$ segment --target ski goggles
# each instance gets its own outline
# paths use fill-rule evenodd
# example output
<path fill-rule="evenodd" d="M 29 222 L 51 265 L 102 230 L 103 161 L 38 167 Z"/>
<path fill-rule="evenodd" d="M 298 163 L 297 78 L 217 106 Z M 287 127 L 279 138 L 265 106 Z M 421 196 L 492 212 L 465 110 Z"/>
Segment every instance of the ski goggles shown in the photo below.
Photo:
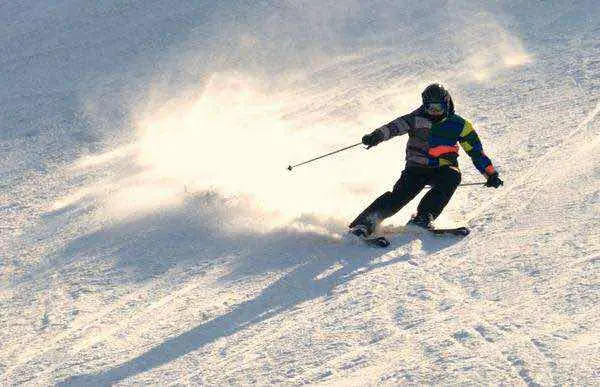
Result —
<path fill-rule="evenodd" d="M 429 103 L 425 103 L 425 110 L 430 114 L 434 114 L 436 115 L 443 114 L 445 110 L 444 105 L 443 103 L 439 102 L 433 102 Z"/>

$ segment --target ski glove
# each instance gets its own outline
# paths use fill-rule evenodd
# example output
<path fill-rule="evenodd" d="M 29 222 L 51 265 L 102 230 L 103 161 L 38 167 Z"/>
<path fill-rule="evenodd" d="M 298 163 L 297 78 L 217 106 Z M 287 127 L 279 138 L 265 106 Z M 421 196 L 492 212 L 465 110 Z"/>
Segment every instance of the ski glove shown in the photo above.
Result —
<path fill-rule="evenodd" d="M 487 181 L 485 185 L 487 187 L 492 187 L 497 188 L 503 185 L 503 181 L 498 177 L 498 173 L 496 172 L 494 172 L 494 173 L 488 176 Z"/>
<path fill-rule="evenodd" d="M 380 143 L 384 140 L 384 133 L 379 130 L 375 130 L 375 131 L 362 137 L 362 143 L 366 146 L 371 147 L 375 146 Z"/>

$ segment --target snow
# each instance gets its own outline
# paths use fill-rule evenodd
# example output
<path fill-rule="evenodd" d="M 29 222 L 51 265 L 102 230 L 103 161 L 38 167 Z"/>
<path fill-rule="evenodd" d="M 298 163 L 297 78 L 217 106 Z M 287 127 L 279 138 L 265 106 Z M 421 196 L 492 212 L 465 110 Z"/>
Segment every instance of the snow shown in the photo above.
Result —
<path fill-rule="evenodd" d="M 413 3 L 382 0 L 256 2 L 62 1 L 42 3 L 28 0 L 0 5 L 0 102 L 0 383 L 4 385 L 187 384 L 322 384 L 345 385 L 398 384 L 596 384 L 600 383 L 600 7 L 596 1 L 508 1 L 490 4 L 461 0 Z M 439 224 L 469 224 L 473 231 L 467 238 L 437 237 L 412 231 L 391 233 L 392 249 L 380 250 L 349 241 L 344 235 L 348 223 L 375 197 L 393 186 L 403 166 L 405 137 L 394 139 L 368 151 L 359 147 L 287 172 L 287 166 L 357 142 L 363 134 L 417 106 L 422 87 L 435 80 L 451 89 L 459 114 L 471 119 L 506 184 L 497 190 L 474 187 L 459 188 Z M 416 200 L 385 223 L 389 230 L 400 230 L 416 206 Z M 464 183 L 482 180 L 464 153 L 460 158 Z"/>

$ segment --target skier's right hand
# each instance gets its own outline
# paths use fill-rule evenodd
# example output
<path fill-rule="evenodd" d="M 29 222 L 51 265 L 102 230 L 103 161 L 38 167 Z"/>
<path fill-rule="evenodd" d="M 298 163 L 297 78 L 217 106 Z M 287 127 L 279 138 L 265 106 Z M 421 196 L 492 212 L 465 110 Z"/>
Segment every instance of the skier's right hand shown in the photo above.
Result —
<path fill-rule="evenodd" d="M 362 142 L 363 144 L 368 146 L 369 148 L 377 145 L 384 140 L 384 135 L 382 134 L 384 133 L 379 130 L 375 130 L 375 131 L 362 137 Z"/>

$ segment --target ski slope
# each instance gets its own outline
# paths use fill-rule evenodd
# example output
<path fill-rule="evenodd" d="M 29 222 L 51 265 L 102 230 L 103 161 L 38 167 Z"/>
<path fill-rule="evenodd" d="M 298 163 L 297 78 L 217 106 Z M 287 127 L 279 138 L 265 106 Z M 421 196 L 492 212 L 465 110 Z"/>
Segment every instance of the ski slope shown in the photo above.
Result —
<path fill-rule="evenodd" d="M 38 2 L 27 0 L 0 4 L 0 352 L 0 385 L 222 385 L 275 384 L 374 385 L 419 384 L 600 385 L 600 5 L 595 1 L 508 1 L 491 4 L 464 0 L 411 2 L 384 0 L 241 2 L 80 1 Z M 439 220 L 440 224 L 469 224 L 473 232 L 464 239 L 401 232 L 391 235 L 392 248 L 381 250 L 353 243 L 344 236 L 347 225 L 372 199 L 393 186 L 403 167 L 405 139 L 401 136 L 368 151 L 358 148 L 288 172 L 286 166 L 358 142 L 363 134 L 418 106 L 422 88 L 433 81 L 449 86 L 459 115 L 471 119 L 506 185 L 497 190 L 474 187 L 460 188 Z M 384 223 L 390 230 L 404 225 L 416 207 L 418 199 Z M 460 155 L 463 183 L 482 180 L 465 154 Z"/>

